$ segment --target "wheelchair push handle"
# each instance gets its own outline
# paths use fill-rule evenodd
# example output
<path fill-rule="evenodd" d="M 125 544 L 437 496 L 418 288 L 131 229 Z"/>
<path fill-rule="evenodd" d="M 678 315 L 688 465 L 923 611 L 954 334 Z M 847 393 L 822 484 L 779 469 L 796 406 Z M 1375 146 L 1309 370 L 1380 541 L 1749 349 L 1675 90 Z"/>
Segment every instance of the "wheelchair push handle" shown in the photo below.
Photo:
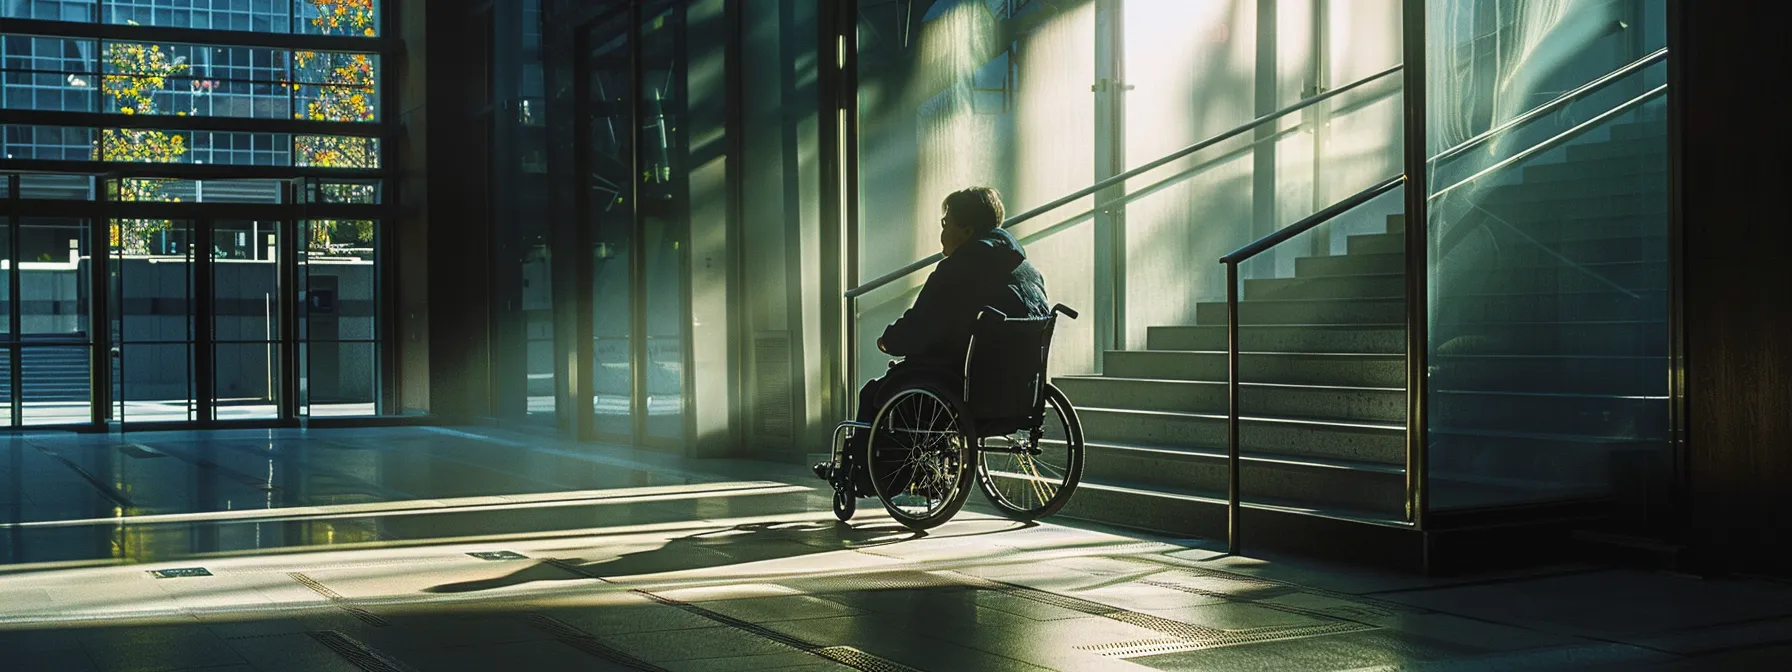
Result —
<path fill-rule="evenodd" d="M 1003 312 L 993 307 L 985 306 L 979 311 L 978 319 L 992 319 L 998 321 L 1008 319 L 1008 316 Z M 1062 314 L 1072 319 L 1077 319 L 1079 316 L 1078 312 L 1063 304 L 1055 304 L 1051 310 L 1051 313 Z"/>

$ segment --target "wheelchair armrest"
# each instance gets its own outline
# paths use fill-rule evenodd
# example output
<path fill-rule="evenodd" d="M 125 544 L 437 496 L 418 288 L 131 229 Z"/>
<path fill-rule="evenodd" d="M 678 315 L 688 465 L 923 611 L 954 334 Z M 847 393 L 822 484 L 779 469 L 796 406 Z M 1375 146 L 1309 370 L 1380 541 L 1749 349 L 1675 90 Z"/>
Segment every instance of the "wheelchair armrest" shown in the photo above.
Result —
<path fill-rule="evenodd" d="M 1052 309 L 1053 312 L 1062 314 L 1072 319 L 1078 319 L 1078 312 L 1062 304 L 1056 304 Z"/>

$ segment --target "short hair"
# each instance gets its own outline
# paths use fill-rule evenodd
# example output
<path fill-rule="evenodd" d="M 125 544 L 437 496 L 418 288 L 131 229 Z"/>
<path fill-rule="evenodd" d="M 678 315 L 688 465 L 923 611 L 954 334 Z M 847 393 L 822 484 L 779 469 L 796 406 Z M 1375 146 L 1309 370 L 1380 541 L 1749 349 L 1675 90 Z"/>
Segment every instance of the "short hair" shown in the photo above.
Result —
<path fill-rule="evenodd" d="M 977 186 L 964 189 L 949 194 L 942 202 L 942 207 L 953 215 L 960 225 L 965 226 L 977 233 L 985 233 L 1000 227 L 1005 218 L 1004 206 L 998 191 L 990 187 Z"/>

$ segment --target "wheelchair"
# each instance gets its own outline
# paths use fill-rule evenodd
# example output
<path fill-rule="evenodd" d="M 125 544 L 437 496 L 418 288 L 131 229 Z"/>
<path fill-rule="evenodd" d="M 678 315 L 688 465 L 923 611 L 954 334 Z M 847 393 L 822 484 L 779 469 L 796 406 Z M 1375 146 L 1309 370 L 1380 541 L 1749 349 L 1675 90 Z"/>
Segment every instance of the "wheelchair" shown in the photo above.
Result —
<path fill-rule="evenodd" d="M 1067 503 L 1081 478 L 1085 439 L 1075 410 L 1067 397 L 1047 380 L 1046 369 L 1057 314 L 1076 319 L 1077 313 L 1060 303 L 1044 318 L 1010 318 L 989 307 L 978 315 L 966 356 L 962 386 L 957 389 L 932 381 L 910 381 L 881 392 L 884 402 L 871 423 L 848 421 L 836 426 L 830 461 L 816 465 L 816 472 L 834 487 L 833 512 L 842 523 L 853 517 L 860 497 L 877 497 L 892 518 L 911 530 L 924 531 L 948 521 L 963 507 L 970 490 L 971 469 L 987 500 L 1007 518 L 1028 522 L 1057 513 Z M 868 433 L 861 450 L 847 451 L 848 442 L 860 432 Z"/>

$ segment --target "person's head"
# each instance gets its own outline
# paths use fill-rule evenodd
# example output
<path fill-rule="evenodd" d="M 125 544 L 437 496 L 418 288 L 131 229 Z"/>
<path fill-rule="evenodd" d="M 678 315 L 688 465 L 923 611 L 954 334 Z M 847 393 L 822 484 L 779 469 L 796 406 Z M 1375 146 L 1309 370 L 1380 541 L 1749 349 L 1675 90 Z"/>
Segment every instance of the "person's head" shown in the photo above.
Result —
<path fill-rule="evenodd" d="M 942 212 L 940 241 L 943 255 L 950 256 L 963 244 L 999 227 L 1004 219 L 1004 208 L 998 191 L 989 187 L 973 187 L 950 193 L 942 202 Z"/>

